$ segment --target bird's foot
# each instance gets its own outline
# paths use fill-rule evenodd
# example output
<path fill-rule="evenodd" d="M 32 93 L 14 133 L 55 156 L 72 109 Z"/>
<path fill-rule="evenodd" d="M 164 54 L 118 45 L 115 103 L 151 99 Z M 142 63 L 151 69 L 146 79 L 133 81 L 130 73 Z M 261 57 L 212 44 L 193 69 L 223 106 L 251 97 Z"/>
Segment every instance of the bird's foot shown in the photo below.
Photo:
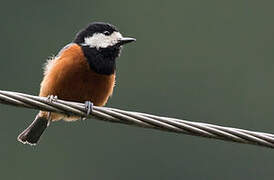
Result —
<path fill-rule="evenodd" d="M 58 98 L 58 97 L 53 95 L 49 95 L 48 97 L 47 95 L 47 101 L 51 103 L 54 102 L 56 102 Z M 47 126 L 49 126 L 52 120 L 51 113 L 52 112 L 48 112 L 47 116 L 48 122 Z"/>
<path fill-rule="evenodd" d="M 57 96 L 52 95 L 48 95 L 47 98 L 48 101 L 51 102 L 56 102 L 58 98 Z"/>
<path fill-rule="evenodd" d="M 85 107 L 86 113 L 86 117 L 82 117 L 82 120 L 86 120 L 88 115 L 90 115 L 90 114 L 92 111 L 93 107 L 93 103 L 90 101 L 85 101 Z"/>

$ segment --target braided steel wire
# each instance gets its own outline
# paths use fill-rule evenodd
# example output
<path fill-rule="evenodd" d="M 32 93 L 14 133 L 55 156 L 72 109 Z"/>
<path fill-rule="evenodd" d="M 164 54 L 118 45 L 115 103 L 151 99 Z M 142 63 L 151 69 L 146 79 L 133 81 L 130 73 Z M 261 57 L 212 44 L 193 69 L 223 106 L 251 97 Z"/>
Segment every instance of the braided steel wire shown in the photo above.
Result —
<path fill-rule="evenodd" d="M 219 126 L 206 123 L 188 121 L 174 118 L 164 117 L 143 113 L 123 110 L 114 108 L 93 106 L 89 115 L 87 115 L 87 110 L 85 104 L 75 102 L 71 102 L 57 99 L 52 101 L 45 97 L 34 96 L 16 92 L 6 91 L 0 91 L 0 103 L 10 105 L 53 112 L 63 113 L 70 115 L 76 115 L 81 117 L 90 118 L 112 122 L 138 126 L 141 127 L 156 129 L 170 132 L 181 133 L 191 135 L 217 139 L 241 143 L 257 145 L 272 148 L 274 148 L 274 135 L 269 133 L 257 132 L 245 130 L 237 128 Z"/>

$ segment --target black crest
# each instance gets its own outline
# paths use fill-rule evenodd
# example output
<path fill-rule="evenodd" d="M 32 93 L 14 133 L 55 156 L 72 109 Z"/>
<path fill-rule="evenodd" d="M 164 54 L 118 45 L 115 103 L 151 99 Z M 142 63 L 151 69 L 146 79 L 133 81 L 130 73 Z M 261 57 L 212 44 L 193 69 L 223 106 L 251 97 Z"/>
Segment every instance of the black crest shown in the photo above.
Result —
<path fill-rule="evenodd" d="M 108 32 L 111 34 L 115 31 L 118 32 L 118 29 L 114 26 L 108 23 L 100 22 L 94 22 L 92 23 L 91 23 L 85 28 L 78 32 L 73 42 L 79 44 L 84 43 L 84 38 L 89 37 L 90 37 L 95 33 L 103 33 L 107 31 Z"/>

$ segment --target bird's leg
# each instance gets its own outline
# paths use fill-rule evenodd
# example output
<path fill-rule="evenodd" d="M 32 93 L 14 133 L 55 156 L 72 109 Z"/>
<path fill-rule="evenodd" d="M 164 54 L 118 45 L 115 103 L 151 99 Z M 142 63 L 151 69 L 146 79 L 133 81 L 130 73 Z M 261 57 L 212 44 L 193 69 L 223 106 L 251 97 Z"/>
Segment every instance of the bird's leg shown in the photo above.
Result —
<path fill-rule="evenodd" d="M 90 101 L 85 101 L 85 109 L 87 113 L 86 112 L 86 116 L 90 115 L 90 114 L 92 111 L 93 107 L 93 103 Z M 86 120 L 88 118 L 86 117 L 82 117 L 82 120 Z"/>
<path fill-rule="evenodd" d="M 56 96 L 51 95 L 47 96 L 47 101 L 51 102 L 50 103 L 54 102 L 59 98 Z M 48 122 L 47 126 L 49 126 L 52 120 L 51 113 L 52 112 L 48 112 L 47 116 Z"/>

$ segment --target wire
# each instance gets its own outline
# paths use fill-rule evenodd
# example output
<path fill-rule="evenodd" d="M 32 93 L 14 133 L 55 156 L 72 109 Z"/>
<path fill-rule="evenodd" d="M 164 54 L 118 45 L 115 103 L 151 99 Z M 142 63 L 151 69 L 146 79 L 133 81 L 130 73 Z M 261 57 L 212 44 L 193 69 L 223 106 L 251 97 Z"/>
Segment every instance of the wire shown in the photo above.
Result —
<path fill-rule="evenodd" d="M 16 92 L 6 91 L 0 91 L 0 103 L 10 105 L 53 112 L 61 113 L 71 115 L 75 115 L 86 118 L 94 118 L 100 120 L 137 126 L 146 128 L 150 128 L 165 131 L 185 134 L 229 141 L 248 144 L 252 144 L 272 148 L 274 148 L 274 135 L 267 133 L 250 131 L 236 128 L 219 126 L 205 123 L 194 122 L 173 118 L 157 116 L 144 113 L 122 110 L 114 108 L 93 106 L 89 115 L 87 115 L 87 110 L 85 104 L 81 103 L 65 101 L 57 99 L 52 101 L 45 97 L 40 97 Z"/>

